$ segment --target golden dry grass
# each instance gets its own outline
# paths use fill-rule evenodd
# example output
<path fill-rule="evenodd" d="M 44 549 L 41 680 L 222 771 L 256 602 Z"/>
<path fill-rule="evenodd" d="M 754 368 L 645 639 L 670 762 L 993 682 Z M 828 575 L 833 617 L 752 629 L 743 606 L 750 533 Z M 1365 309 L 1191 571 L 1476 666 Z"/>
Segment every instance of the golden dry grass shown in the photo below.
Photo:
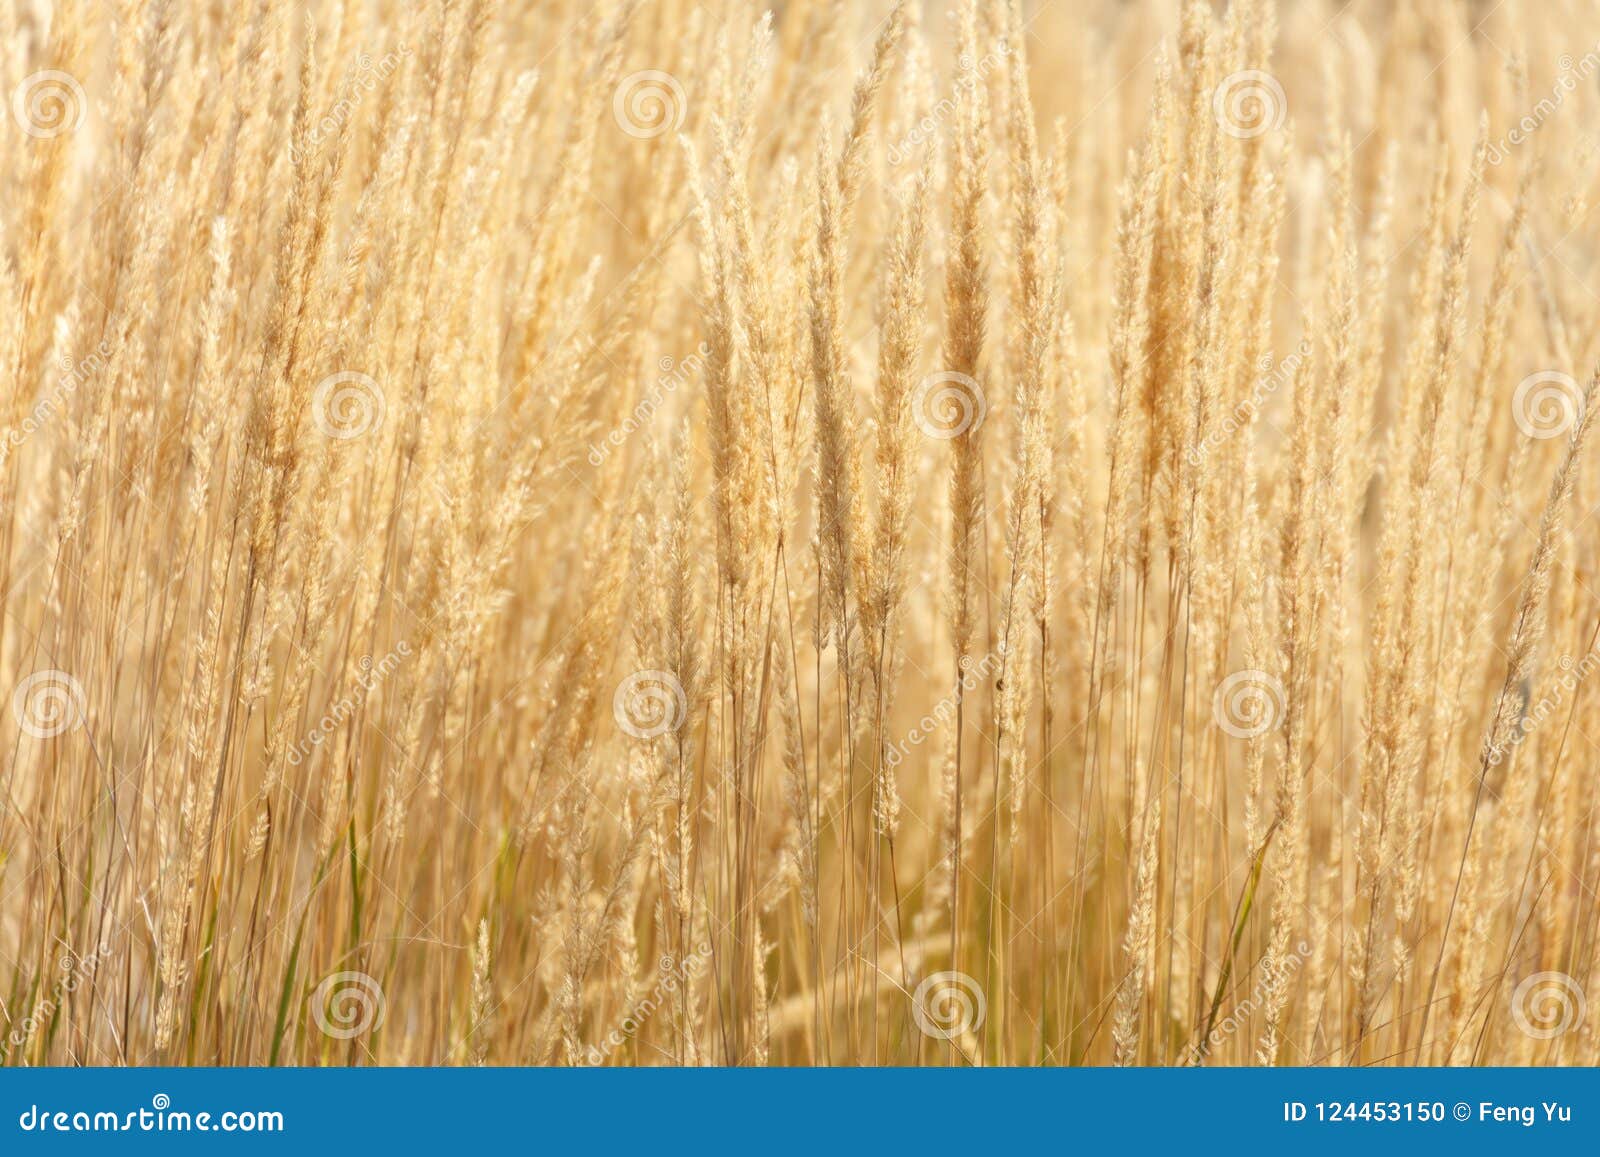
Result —
<path fill-rule="evenodd" d="M 8 0 L 0 9 L 8 154 L 0 239 L 0 1049 L 9 1064 L 1157 1064 L 1596 1063 L 1600 1042 L 1585 1000 L 1600 945 L 1600 679 L 1593 367 L 1599 354 L 1600 5 L 1593 0 L 889 2 L 681 0 L 200 3 L 196 0 Z"/>

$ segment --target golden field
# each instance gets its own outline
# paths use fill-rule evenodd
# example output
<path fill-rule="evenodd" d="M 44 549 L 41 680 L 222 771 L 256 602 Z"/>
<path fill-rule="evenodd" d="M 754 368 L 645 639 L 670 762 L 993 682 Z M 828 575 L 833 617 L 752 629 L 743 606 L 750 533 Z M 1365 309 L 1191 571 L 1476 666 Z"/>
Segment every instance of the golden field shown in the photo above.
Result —
<path fill-rule="evenodd" d="M 7 156 L 0 228 L 0 1051 L 4 1064 L 1073 1065 L 1596 1064 L 1600 1040 L 1586 997 L 1600 945 L 1600 589 L 1595 367 L 1600 355 L 1600 4 L 1592 0 L 858 0 L 427 0 L 5 0 L 0 9 Z"/>

